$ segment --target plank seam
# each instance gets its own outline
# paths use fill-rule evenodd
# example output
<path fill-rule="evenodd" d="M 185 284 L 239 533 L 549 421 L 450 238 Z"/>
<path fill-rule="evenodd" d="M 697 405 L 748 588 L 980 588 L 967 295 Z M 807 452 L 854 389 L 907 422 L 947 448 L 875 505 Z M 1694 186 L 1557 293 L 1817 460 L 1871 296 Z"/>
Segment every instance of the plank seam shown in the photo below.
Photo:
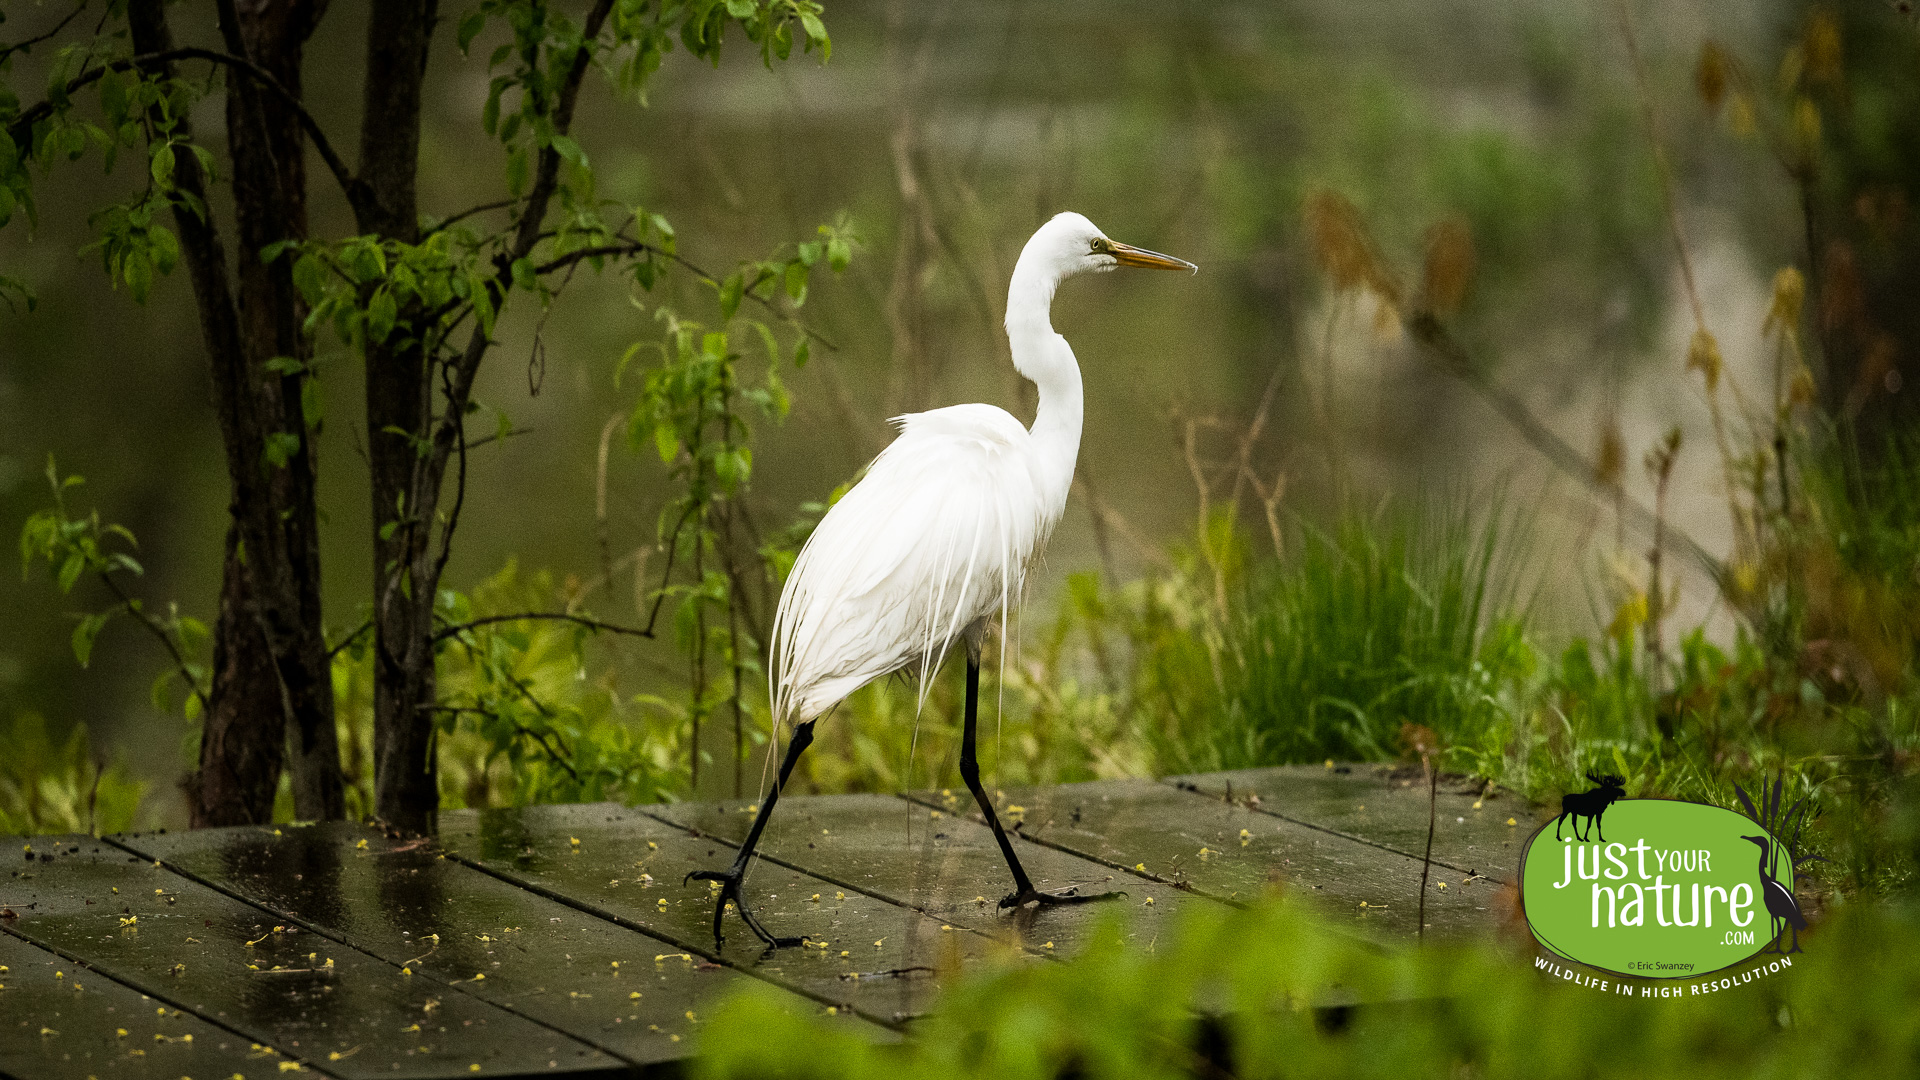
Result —
<path fill-rule="evenodd" d="M 1163 779 L 1157 782 L 1176 790 L 1189 793 L 1217 802 L 1243 806 L 1250 810 L 1304 827 L 1356 842 L 1408 858 L 1416 862 L 1430 861 L 1434 865 L 1477 876 L 1498 884 L 1508 884 L 1504 879 L 1483 873 L 1474 868 L 1459 866 L 1451 862 L 1436 858 L 1424 861 L 1422 856 L 1368 838 L 1287 815 L 1258 804 L 1250 805 L 1234 802 L 1223 795 L 1207 791 L 1189 783 L 1178 783 Z"/>
<path fill-rule="evenodd" d="M 843 1000 L 833 1000 L 796 983 L 791 983 L 729 961 L 725 956 L 674 937 L 536 882 L 487 865 L 448 849 L 447 857 L 502 881 L 600 919 L 656 939 L 674 948 L 699 956 L 708 961 L 826 1006 L 844 1009 L 894 1031 L 903 1030 L 901 1022 L 871 1014 Z"/>
<path fill-rule="evenodd" d="M 337 943 L 392 968 L 399 969 L 403 966 L 292 913 L 280 911 L 170 862 L 110 837 L 102 837 L 103 841 L 161 864 L 170 871 L 223 895 L 299 927 L 304 931 Z M 643 1069 L 647 1066 L 616 1051 L 522 1012 L 511 1006 L 499 1003 L 465 989 L 456 983 L 434 976 L 423 969 L 413 976 L 460 993 L 486 1006 L 499 1009 L 569 1040 L 605 1053 L 632 1069 Z"/>
<path fill-rule="evenodd" d="M 150 989 L 127 976 L 107 971 L 66 949 L 31 937 L 9 924 L 0 922 L 0 931 L 31 946 L 56 955 L 109 981 L 197 1018 L 252 1044 L 272 1046 L 251 1033 L 243 1031 L 192 1006 Z M 273 1046 L 275 1052 L 287 1060 L 295 1061 L 323 1076 L 338 1078 L 340 1074 L 329 1072 L 306 1058 Z"/>

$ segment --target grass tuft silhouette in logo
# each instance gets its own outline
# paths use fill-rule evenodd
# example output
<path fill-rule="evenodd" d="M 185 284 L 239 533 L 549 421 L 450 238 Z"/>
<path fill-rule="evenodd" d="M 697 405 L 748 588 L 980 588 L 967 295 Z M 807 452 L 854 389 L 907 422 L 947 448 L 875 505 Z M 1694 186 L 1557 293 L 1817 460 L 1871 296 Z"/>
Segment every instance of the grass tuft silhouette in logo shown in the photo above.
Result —
<path fill-rule="evenodd" d="M 1577 841 L 1586 842 L 1589 838 L 1581 833 L 1580 826 L 1583 819 L 1589 823 L 1589 831 L 1598 833 L 1600 842 L 1605 843 L 1604 833 L 1600 825 L 1600 819 L 1608 807 L 1625 796 L 1624 779 L 1616 775 L 1587 772 L 1587 778 L 1597 785 L 1594 789 L 1580 793 L 1570 793 L 1562 797 L 1562 813 L 1555 821 L 1555 838 L 1560 839 L 1560 824 L 1571 816 Z"/>
<path fill-rule="evenodd" d="M 1748 816 L 1762 827 L 1762 836 L 1742 836 L 1760 848 L 1758 866 L 1759 890 L 1771 920 L 1772 940 L 1766 951 L 1781 953 L 1799 952 L 1798 931 L 1807 927 L 1808 923 L 1792 891 L 1777 879 L 1774 872 L 1777 858 L 1786 858 L 1796 880 L 1802 864 L 1813 861 L 1827 861 L 1824 856 L 1794 854 L 1811 809 L 1808 797 L 1803 797 L 1782 814 L 1781 807 L 1784 777 L 1762 791 L 1762 805 L 1759 810 L 1745 791 L 1736 783 L 1734 789 Z M 1792 931 L 1791 946 L 1783 951 L 1778 940 L 1790 927 Z M 1772 835 L 1785 838 L 1777 845 L 1771 841 Z M 1790 835 L 1781 827 L 1789 824 L 1793 827 Z"/>

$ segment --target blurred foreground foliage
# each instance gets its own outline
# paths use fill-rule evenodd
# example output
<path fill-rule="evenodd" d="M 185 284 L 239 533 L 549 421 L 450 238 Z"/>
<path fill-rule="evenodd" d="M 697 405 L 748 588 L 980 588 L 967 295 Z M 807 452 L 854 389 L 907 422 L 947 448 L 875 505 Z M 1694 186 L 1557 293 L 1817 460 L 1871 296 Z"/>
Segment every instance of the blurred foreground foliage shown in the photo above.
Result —
<path fill-rule="evenodd" d="M 1328 931 L 1301 907 L 1281 897 L 1244 910 L 1194 908 L 1176 933 L 1146 950 L 1127 946 L 1115 923 L 1070 962 L 1039 961 L 1010 948 L 999 965 L 982 964 L 953 979 L 931 1014 L 912 1022 L 906 1042 L 880 1046 L 826 1019 L 788 1014 L 769 990 L 748 991 L 714 1013 L 696 1069 L 698 1076 L 850 1080 L 885 1077 L 1103 1078 L 1176 1076 L 1447 1077 L 1526 1078 L 1842 1076 L 1909 1076 L 1920 1045 L 1913 1004 L 1920 996 L 1920 969 L 1905 959 L 1920 943 L 1920 920 L 1910 908 L 1861 903 L 1835 914 L 1786 969 L 1714 993 L 1693 995 L 1680 980 L 1678 998 L 1643 998 L 1569 984 L 1536 971 L 1533 950 L 1513 942 L 1386 953 Z"/>
<path fill-rule="evenodd" d="M 7 748 L 0 756 L 0 832 L 19 835 L 114 832 L 134 827 L 147 785 L 131 775 L 122 762 L 105 762 L 95 753 L 86 725 L 75 725 L 62 742 L 50 737 L 45 720 L 36 714 L 21 714 L 0 732 L 0 744 Z"/>

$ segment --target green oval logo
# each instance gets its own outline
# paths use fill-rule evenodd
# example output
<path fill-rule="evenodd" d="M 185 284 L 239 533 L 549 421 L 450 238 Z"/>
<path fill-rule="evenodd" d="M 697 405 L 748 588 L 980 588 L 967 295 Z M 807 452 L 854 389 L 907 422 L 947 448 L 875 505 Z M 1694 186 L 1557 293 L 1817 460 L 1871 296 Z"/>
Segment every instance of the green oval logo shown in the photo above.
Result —
<path fill-rule="evenodd" d="M 1593 806 L 1601 813 L 1587 816 L 1576 794 L 1568 813 L 1535 833 L 1522 854 L 1521 899 L 1530 930 L 1541 945 L 1563 958 L 1614 973 L 1645 978 L 1690 978 L 1738 964 L 1773 945 L 1783 932 L 1806 926 L 1793 897 L 1793 858 L 1776 838 L 1752 819 L 1716 806 L 1660 799 L 1604 799 Z"/>

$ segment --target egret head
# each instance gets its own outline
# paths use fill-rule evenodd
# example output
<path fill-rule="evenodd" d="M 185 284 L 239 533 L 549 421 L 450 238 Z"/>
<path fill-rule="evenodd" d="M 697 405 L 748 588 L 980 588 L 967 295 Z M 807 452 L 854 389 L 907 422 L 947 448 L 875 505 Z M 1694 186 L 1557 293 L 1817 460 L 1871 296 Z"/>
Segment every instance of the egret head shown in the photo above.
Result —
<path fill-rule="evenodd" d="M 1124 266 L 1154 269 L 1170 269 L 1197 272 L 1197 266 L 1183 260 L 1111 240 L 1084 216 L 1073 212 L 1062 212 L 1042 226 L 1028 242 L 1021 259 L 1023 263 L 1032 258 L 1039 262 L 1055 281 L 1080 273 L 1109 271 Z"/>

